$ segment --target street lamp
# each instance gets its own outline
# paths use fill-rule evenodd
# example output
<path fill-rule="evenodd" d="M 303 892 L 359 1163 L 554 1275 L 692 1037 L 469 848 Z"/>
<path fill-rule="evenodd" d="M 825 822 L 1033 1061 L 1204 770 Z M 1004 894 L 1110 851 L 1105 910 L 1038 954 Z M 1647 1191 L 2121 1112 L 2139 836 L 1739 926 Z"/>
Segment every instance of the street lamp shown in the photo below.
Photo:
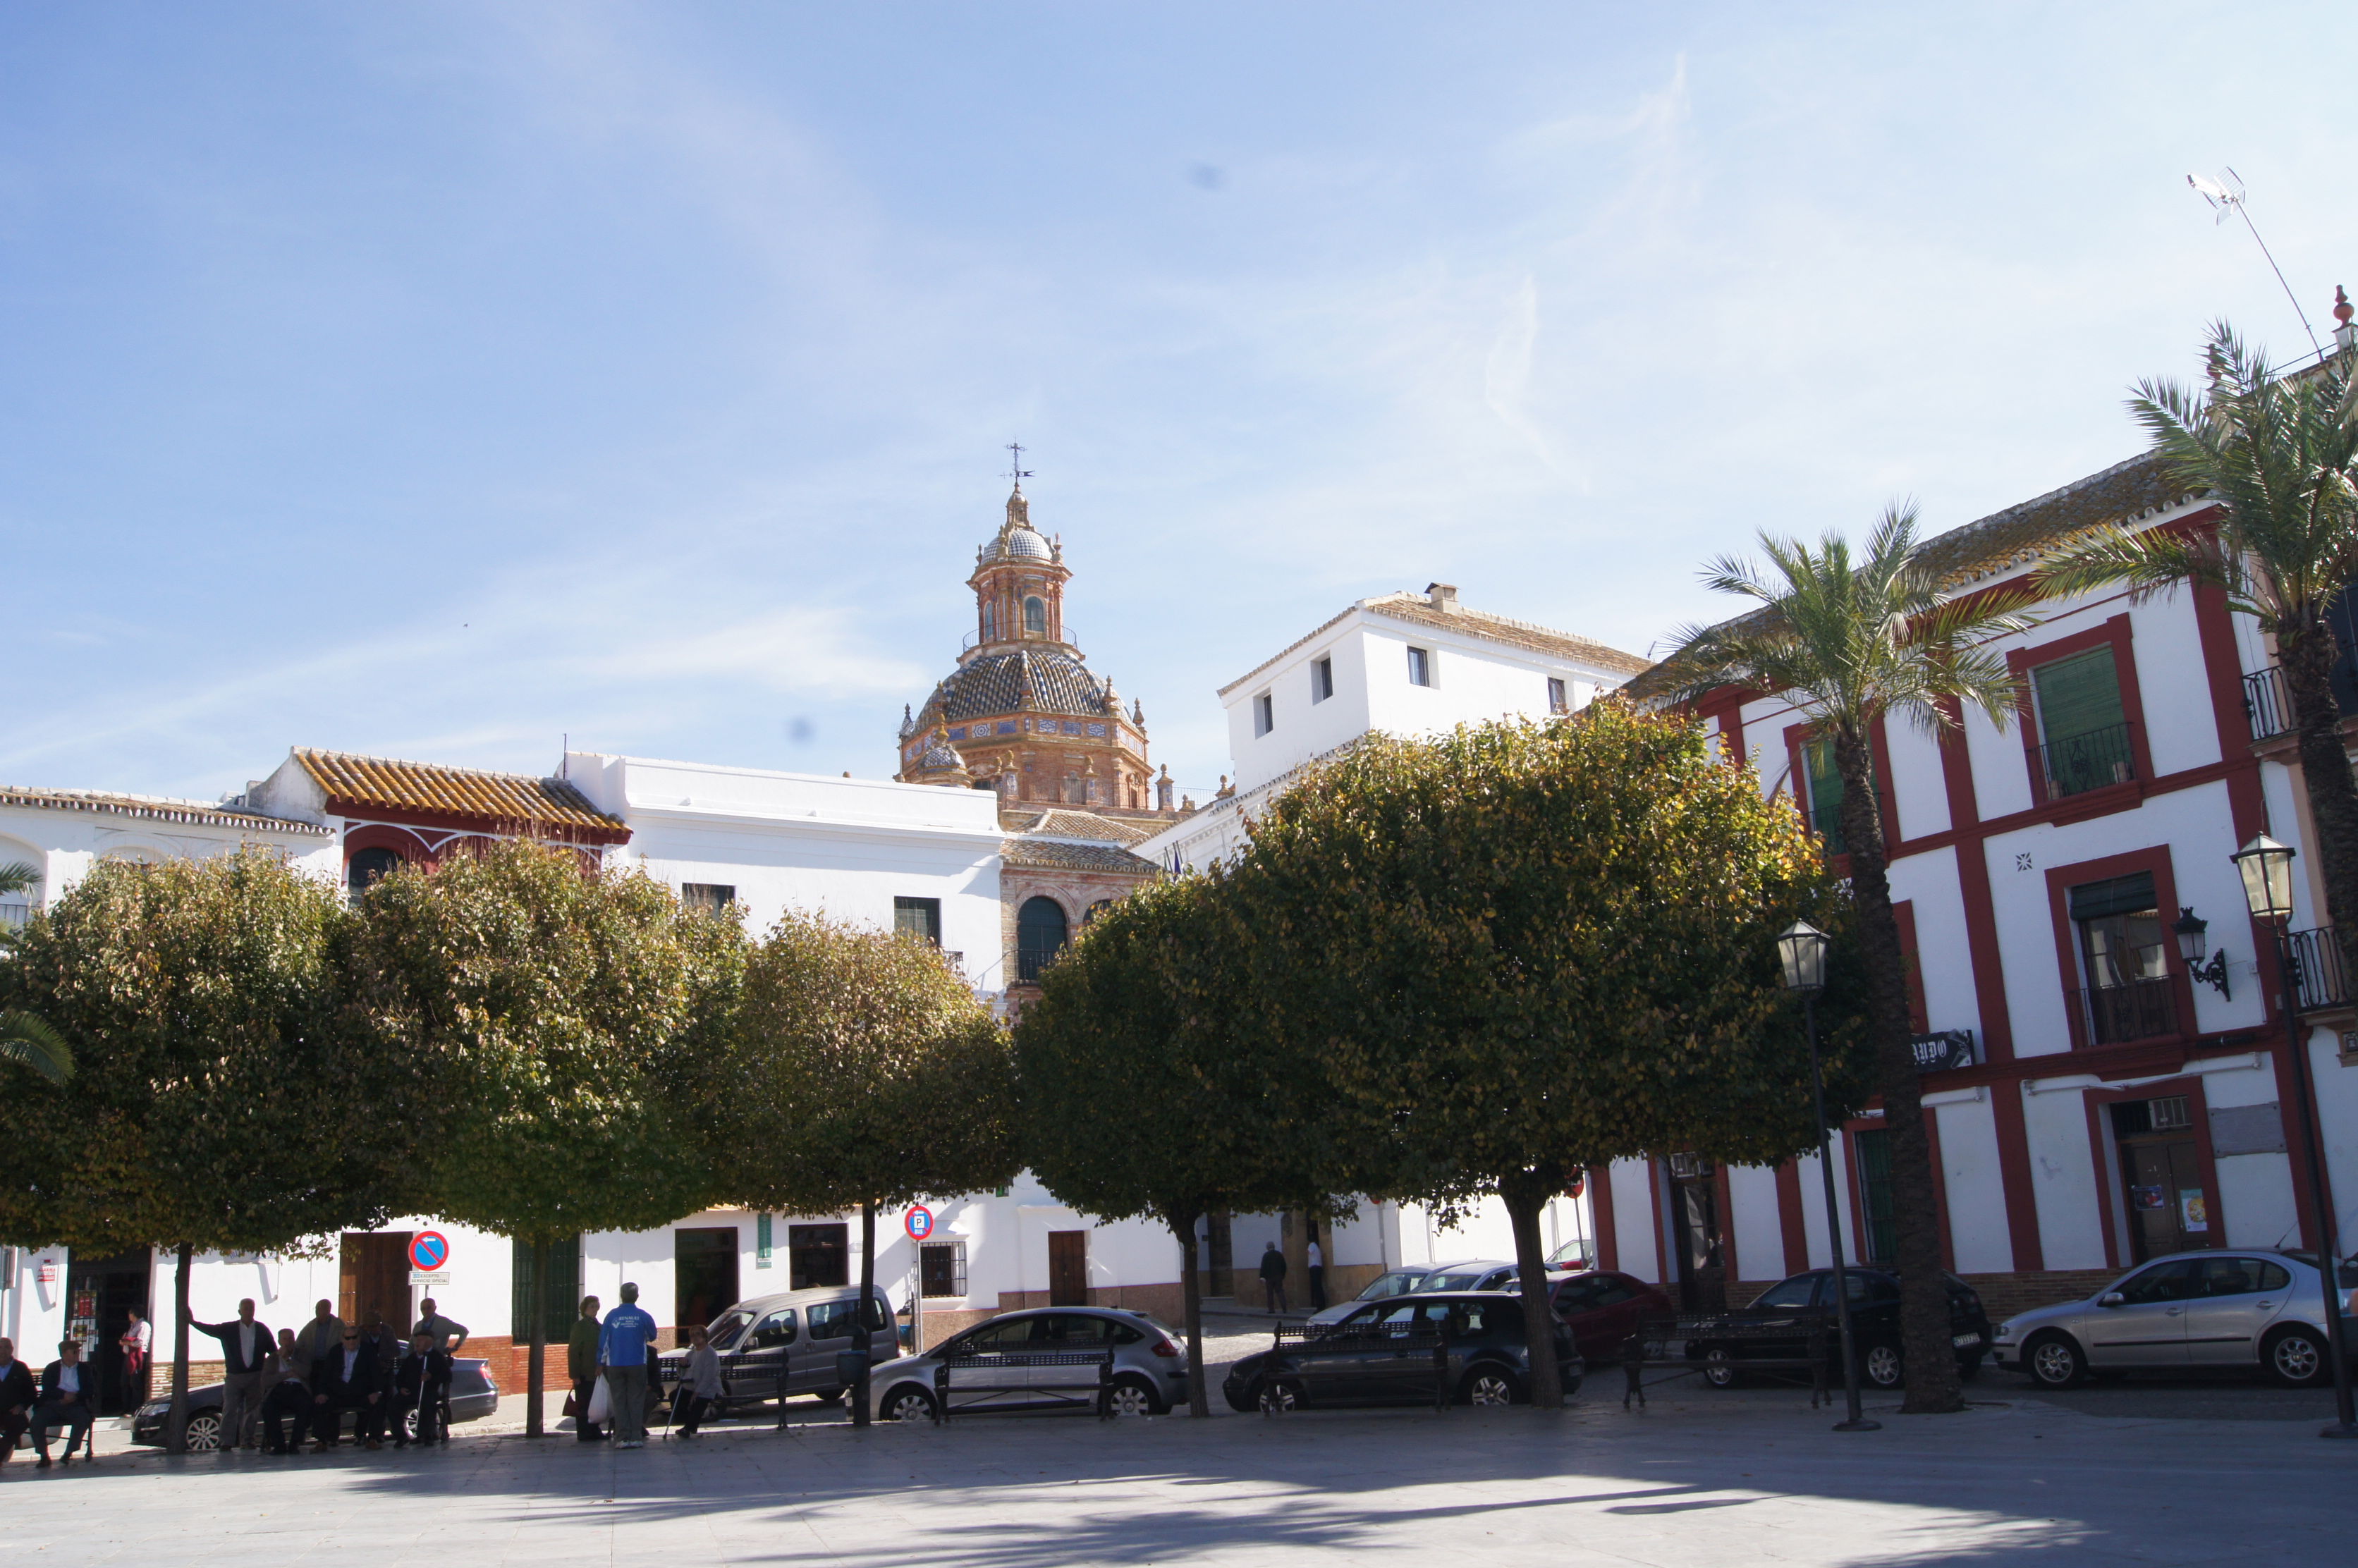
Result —
<path fill-rule="evenodd" d="M 2312 1206 L 2320 1223 L 2320 1266 L 2325 1334 L 2337 1404 L 2337 1422 L 2320 1430 L 2322 1437 L 2358 1440 L 2358 1410 L 2353 1410 L 2353 1397 L 2341 1309 L 2340 1257 L 2334 1212 L 2328 1199 L 2313 1111 L 2308 1045 L 2300 1025 L 2299 971 L 2288 928 L 2292 910 L 2291 863 L 2297 851 L 2261 834 L 2231 857 L 2240 874 L 2252 917 L 2271 926 L 2277 938 L 2288 1047 L 2297 1095 L 2296 1115 L 2301 1128 Z"/>
<path fill-rule="evenodd" d="M 2211 984 L 2225 999 L 2232 1000 L 2224 950 L 2212 956 L 2207 966 L 2203 962 L 2207 948 L 2207 922 L 2195 915 L 2191 908 L 2182 906 L 2180 919 L 2172 925 L 2171 929 L 2190 979 Z"/>
<path fill-rule="evenodd" d="M 1811 1062 L 1813 1104 L 1832 1256 L 1847 1418 L 1833 1428 L 1840 1433 L 1879 1430 L 1880 1423 L 1863 1417 L 1842 1227 L 1836 1199 L 1823 1104 L 1823 1081 L 1814 1017 L 1814 997 L 1823 989 L 1829 937 L 1799 919 L 1776 939 L 1786 988 L 1802 995 Z"/>

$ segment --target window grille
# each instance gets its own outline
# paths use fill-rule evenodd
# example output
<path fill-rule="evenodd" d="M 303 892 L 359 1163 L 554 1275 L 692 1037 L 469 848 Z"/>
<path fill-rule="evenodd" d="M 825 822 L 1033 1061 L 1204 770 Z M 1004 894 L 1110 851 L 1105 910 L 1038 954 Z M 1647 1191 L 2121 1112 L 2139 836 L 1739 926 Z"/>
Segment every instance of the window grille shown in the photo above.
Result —
<path fill-rule="evenodd" d="M 968 1268 L 964 1241 L 927 1243 L 921 1248 L 920 1265 L 920 1290 L 923 1296 L 928 1298 L 962 1298 L 968 1294 Z"/>
<path fill-rule="evenodd" d="M 730 884 L 683 883 L 680 895 L 682 906 L 687 912 L 712 915 L 719 915 L 736 897 L 736 888 Z"/>

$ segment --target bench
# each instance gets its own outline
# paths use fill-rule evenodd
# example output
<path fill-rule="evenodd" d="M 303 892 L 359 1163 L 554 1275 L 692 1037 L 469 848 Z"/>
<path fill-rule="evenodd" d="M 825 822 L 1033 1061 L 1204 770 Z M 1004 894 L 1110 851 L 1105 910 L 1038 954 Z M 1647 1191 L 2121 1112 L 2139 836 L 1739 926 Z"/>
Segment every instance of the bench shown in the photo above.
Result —
<path fill-rule="evenodd" d="M 1796 1309 L 1768 1319 L 1717 1314 L 1657 1314 L 1641 1319 L 1638 1328 L 1622 1345 L 1621 1358 L 1627 1380 L 1623 1405 L 1645 1402 L 1643 1370 L 1648 1367 L 1677 1367 L 1675 1376 L 1698 1375 L 1715 1366 L 1747 1374 L 1806 1374 L 1812 1390 L 1812 1408 L 1831 1399 L 1827 1377 L 1838 1353 L 1839 1325 L 1833 1314 L 1819 1309 Z M 1693 1356 L 1691 1346 L 1698 1339 L 1726 1355 Z M 1747 1347 L 1774 1345 L 1777 1348 L 1766 1354 Z"/>
<path fill-rule="evenodd" d="M 1094 1350 L 985 1352 L 948 1351 L 935 1365 L 933 1379 L 936 1424 L 944 1423 L 951 1413 L 951 1390 L 978 1394 L 1013 1394 L 1044 1395 L 1053 1403 L 1076 1405 L 1093 1403 L 1100 1420 L 1112 1417 L 1113 1350 L 1109 1347 Z M 1027 1377 L 1023 1381 L 971 1381 L 953 1376 L 963 1371 L 981 1376 L 1015 1371 L 1032 1372 L 1044 1368 L 1075 1368 L 1074 1374 L 1041 1380 Z M 1094 1368 L 1093 1376 L 1080 1377 L 1079 1368 Z"/>
<path fill-rule="evenodd" d="M 1344 1330 L 1318 1325 L 1280 1325 L 1273 1329 L 1271 1377 L 1288 1377 L 1310 1389 L 1317 1379 L 1301 1368 L 1297 1358 L 1329 1355 L 1353 1358 L 1356 1379 L 1413 1383 L 1430 1379 L 1435 1410 L 1446 1410 L 1453 1390 L 1449 1336 L 1444 1326 L 1424 1320 L 1417 1323 Z"/>

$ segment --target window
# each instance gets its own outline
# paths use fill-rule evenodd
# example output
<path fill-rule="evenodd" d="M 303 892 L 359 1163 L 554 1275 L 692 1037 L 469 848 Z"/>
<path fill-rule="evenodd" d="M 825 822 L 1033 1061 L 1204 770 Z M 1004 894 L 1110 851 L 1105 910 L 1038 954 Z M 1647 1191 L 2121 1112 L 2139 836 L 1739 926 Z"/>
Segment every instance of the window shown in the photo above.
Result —
<path fill-rule="evenodd" d="M 1024 598 L 1022 608 L 1024 630 L 1029 634 L 1044 636 L 1047 633 L 1047 615 L 1044 600 L 1035 595 Z"/>
<path fill-rule="evenodd" d="M 967 1263 L 964 1241 L 925 1243 L 920 1249 L 920 1289 L 922 1296 L 929 1298 L 963 1298 L 968 1292 Z"/>
<path fill-rule="evenodd" d="M 1083 924 L 1086 925 L 1091 923 L 1102 913 L 1111 908 L 1114 901 L 1109 899 L 1096 901 L 1088 905 L 1083 914 Z"/>
<path fill-rule="evenodd" d="M 996 605 L 986 603 L 982 609 L 982 637 L 985 642 L 997 640 L 997 626 Z"/>
<path fill-rule="evenodd" d="M 2118 1290 L 2128 1304 L 2147 1304 L 2183 1300 L 2197 1293 L 2204 1260 L 2182 1260 L 2161 1263 L 2147 1270 L 2123 1283 Z"/>
<path fill-rule="evenodd" d="M 1271 694 L 1260 694 L 1253 698 L 1253 718 L 1255 737 L 1268 735 L 1274 729 L 1273 698 Z"/>
<path fill-rule="evenodd" d="M 1817 1285 L 1817 1275 L 1804 1274 L 1789 1279 L 1768 1289 L 1752 1303 L 1755 1308 L 1779 1308 L 1791 1309 L 1805 1308 L 1811 1305 Z"/>
<path fill-rule="evenodd" d="M 1549 677 L 1546 681 L 1548 706 L 1550 712 L 1557 714 L 1564 714 L 1570 711 L 1569 691 L 1566 681 L 1559 677 Z"/>
<path fill-rule="evenodd" d="M 1036 981 L 1042 969 L 1056 957 L 1067 941 L 1067 920 L 1062 906 L 1045 896 L 1034 896 L 1020 906 L 1018 920 L 1018 980 L 1026 982 Z"/>
<path fill-rule="evenodd" d="M 348 887 L 351 899 L 356 905 L 371 885 L 391 873 L 402 864 L 401 858 L 392 849 L 382 848 L 366 848 L 354 852 L 348 862 Z"/>
<path fill-rule="evenodd" d="M 579 1317 L 579 1304 L 582 1294 L 579 1261 L 579 1239 L 577 1235 L 551 1242 L 548 1250 L 549 1275 L 543 1307 L 544 1336 L 550 1341 L 562 1341 L 569 1335 L 571 1325 Z M 521 1245 L 514 1248 L 512 1270 L 512 1341 L 528 1345 L 531 1336 L 530 1306 L 535 1263 L 532 1247 Z"/>
<path fill-rule="evenodd" d="M 1431 651 L 1411 646 L 1407 651 L 1409 679 L 1412 685 L 1430 687 L 1433 686 Z"/>
<path fill-rule="evenodd" d="M 2136 774 L 2113 646 L 2106 645 L 2035 667 L 2030 674 L 2039 734 L 2039 773 L 2049 799 L 2058 799 L 2136 778 Z"/>
<path fill-rule="evenodd" d="M 736 888 L 730 884 L 683 883 L 681 890 L 681 903 L 684 910 L 690 913 L 712 915 L 719 915 L 736 897 Z"/>
<path fill-rule="evenodd" d="M 1811 827 L 1823 838 L 1827 853 L 1836 854 L 1847 852 L 1841 822 L 1841 809 L 1844 796 L 1844 782 L 1835 762 L 1833 741 L 1829 736 L 1805 741 L 1801 750 L 1807 799 L 1805 805 Z"/>
<path fill-rule="evenodd" d="M 2076 927 L 2084 982 L 2085 1015 L 2092 1044 L 2105 1044 L 2176 1033 L 2175 999 L 2167 970 L 2167 941 L 2151 872 L 2075 886 L 2069 891 L 2069 914 Z"/>
<path fill-rule="evenodd" d="M 791 1225 L 788 1228 L 789 1289 L 797 1290 L 823 1287 L 838 1287 L 848 1283 L 848 1227 L 843 1223 Z"/>
<path fill-rule="evenodd" d="M 809 1335 L 814 1340 L 849 1337 L 855 1331 L 857 1301 L 848 1300 L 813 1304 L 807 1310 Z M 882 1303 L 871 1296 L 867 1299 L 868 1326 L 872 1333 L 888 1327 Z"/>
<path fill-rule="evenodd" d="M 942 939 L 941 918 L 941 902 L 938 898 L 896 897 L 894 901 L 894 931 L 913 935 L 938 948 Z"/>
<path fill-rule="evenodd" d="M 797 1338 L 796 1313 L 793 1308 L 776 1310 L 766 1315 L 739 1348 L 742 1350 L 758 1350 L 790 1345 Z"/>
<path fill-rule="evenodd" d="M 1862 1213 L 1859 1221 L 1861 1252 L 1866 1262 L 1888 1266 L 1896 1261 L 1896 1214 L 1887 1130 L 1877 1128 L 1850 1134 L 1855 1152 Z"/>
<path fill-rule="evenodd" d="M 1311 696 L 1314 704 L 1325 700 L 1334 695 L 1333 665 L 1331 657 L 1321 657 L 1311 664 Z"/>

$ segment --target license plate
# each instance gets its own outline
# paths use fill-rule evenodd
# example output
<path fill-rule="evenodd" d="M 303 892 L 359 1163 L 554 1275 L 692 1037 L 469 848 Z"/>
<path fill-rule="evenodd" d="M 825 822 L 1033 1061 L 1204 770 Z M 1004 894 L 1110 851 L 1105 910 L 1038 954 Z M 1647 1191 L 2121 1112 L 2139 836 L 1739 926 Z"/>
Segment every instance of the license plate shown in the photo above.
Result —
<path fill-rule="evenodd" d="M 1977 1334 L 1957 1335 L 1952 1337 L 1952 1347 L 1964 1347 L 1977 1346 L 1982 1343 L 1982 1336 Z"/>

